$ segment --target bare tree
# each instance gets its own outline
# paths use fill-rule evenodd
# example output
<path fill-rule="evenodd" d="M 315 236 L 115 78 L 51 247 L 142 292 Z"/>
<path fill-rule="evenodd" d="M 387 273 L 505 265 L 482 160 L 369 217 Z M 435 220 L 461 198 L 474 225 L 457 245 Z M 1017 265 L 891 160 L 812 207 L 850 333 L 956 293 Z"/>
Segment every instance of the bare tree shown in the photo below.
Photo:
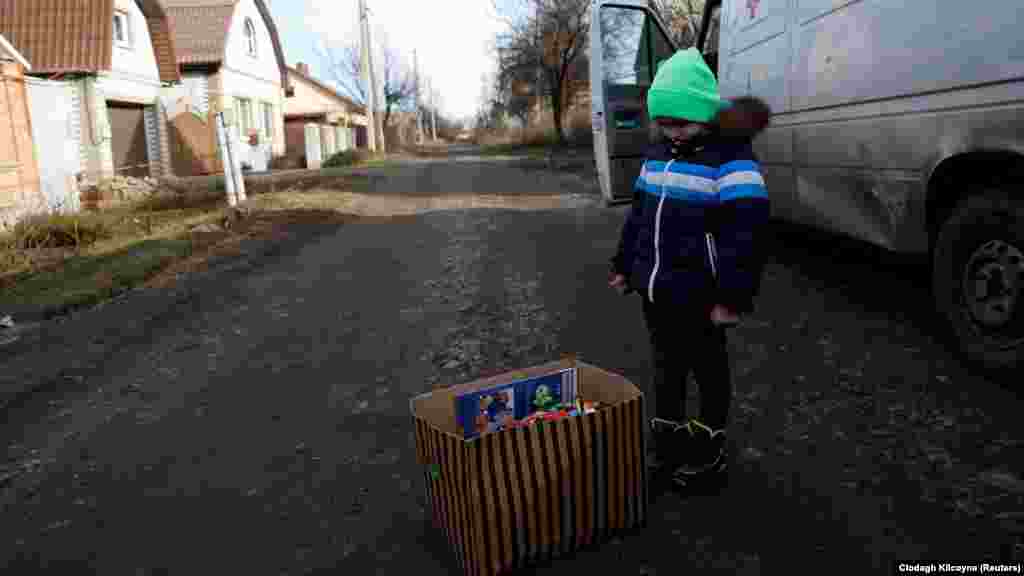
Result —
<path fill-rule="evenodd" d="M 411 70 L 404 65 L 399 53 L 385 40 L 381 40 L 381 47 L 383 54 L 383 102 L 384 108 L 383 125 L 388 127 L 393 111 L 408 108 L 415 95 L 415 81 Z M 368 90 L 361 73 L 361 54 L 358 42 L 353 42 L 337 50 L 327 47 L 319 53 L 332 78 L 345 94 L 361 106 L 365 106 L 368 100 Z"/>
<path fill-rule="evenodd" d="M 514 86 L 523 84 L 536 86 L 537 82 L 534 78 L 539 74 L 540 90 L 534 91 L 550 98 L 554 123 L 559 141 L 564 144 L 566 139 L 563 127 L 563 113 L 570 107 L 574 95 L 572 79 L 580 75 L 576 68 L 585 60 L 590 22 L 590 0 L 493 0 L 495 12 L 506 27 L 496 38 L 498 65 L 498 84 L 504 93 Z"/>
<path fill-rule="evenodd" d="M 667 31 L 677 45 L 684 49 L 695 45 L 704 8 L 705 0 L 648 0 L 649 4 L 659 15 L 667 27 Z"/>

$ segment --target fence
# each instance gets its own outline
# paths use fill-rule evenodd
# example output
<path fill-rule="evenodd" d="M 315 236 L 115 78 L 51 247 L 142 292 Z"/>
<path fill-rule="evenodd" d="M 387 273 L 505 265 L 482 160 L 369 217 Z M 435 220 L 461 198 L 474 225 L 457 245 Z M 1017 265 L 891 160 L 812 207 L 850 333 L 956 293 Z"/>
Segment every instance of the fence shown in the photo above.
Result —
<path fill-rule="evenodd" d="M 81 168 L 80 128 L 81 124 L 80 109 L 75 103 L 75 88 L 72 84 L 29 78 L 27 82 L 28 106 L 31 112 L 32 137 L 34 141 L 40 176 L 40 186 L 43 197 L 44 207 L 47 211 L 76 211 L 80 209 L 79 193 L 76 176 Z"/>
<path fill-rule="evenodd" d="M 41 204 L 39 175 L 34 151 L 24 75 L 20 64 L 10 61 L 1 61 L 0 66 L 0 224 L 8 225 L 25 213 Z"/>

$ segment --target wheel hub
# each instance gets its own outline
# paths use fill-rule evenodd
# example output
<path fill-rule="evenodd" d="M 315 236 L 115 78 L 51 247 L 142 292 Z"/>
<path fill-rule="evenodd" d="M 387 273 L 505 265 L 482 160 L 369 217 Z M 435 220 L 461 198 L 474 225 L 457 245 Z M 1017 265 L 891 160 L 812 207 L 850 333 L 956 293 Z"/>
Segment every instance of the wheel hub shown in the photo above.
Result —
<path fill-rule="evenodd" d="M 1015 246 L 1001 240 L 993 240 L 982 245 L 972 254 L 964 270 L 963 281 L 963 290 L 966 306 L 975 323 L 989 329 L 998 329 L 1007 327 L 1013 319 L 1018 306 L 1022 283 L 1024 283 L 1024 253 Z"/>

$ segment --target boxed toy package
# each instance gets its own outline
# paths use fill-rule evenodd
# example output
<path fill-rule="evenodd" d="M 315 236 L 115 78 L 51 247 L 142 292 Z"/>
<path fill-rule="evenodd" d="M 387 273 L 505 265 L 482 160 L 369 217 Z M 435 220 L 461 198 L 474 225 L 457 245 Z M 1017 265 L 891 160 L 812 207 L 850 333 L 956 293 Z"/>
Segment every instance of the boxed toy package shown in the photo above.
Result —
<path fill-rule="evenodd" d="M 645 525 L 647 508 L 643 395 L 627 378 L 570 358 L 427 393 L 412 399 L 418 462 L 424 466 L 424 481 L 435 527 L 442 532 L 466 574 L 497 574 L 602 541 L 619 531 Z"/>

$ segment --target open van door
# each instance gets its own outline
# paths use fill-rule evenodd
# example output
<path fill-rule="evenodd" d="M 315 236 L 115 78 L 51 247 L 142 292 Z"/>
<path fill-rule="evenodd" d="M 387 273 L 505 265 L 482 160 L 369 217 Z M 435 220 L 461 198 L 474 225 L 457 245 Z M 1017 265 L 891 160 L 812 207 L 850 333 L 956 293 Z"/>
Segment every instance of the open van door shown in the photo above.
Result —
<path fill-rule="evenodd" d="M 590 36 L 590 77 L 595 159 L 602 193 L 608 205 L 632 200 L 634 183 L 640 172 L 645 151 L 650 141 L 652 127 L 646 111 L 646 98 L 659 63 L 671 57 L 677 49 L 657 16 L 647 5 L 646 0 L 594 0 L 592 4 Z"/>

